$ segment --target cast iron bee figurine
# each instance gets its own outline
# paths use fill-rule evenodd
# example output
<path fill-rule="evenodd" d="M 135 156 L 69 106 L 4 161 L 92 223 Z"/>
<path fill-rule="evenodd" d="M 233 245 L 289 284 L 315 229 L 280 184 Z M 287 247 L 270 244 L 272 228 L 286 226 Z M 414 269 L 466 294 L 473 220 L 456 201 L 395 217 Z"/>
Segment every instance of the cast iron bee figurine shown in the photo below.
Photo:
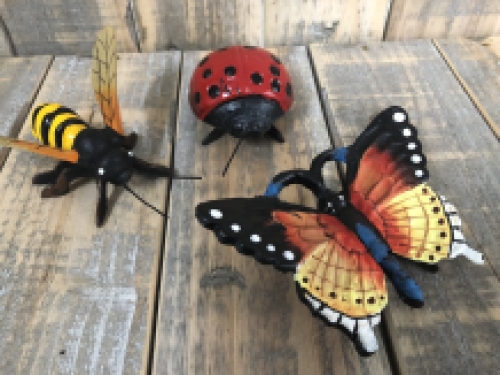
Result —
<path fill-rule="evenodd" d="M 57 197 L 68 193 L 70 183 L 77 178 L 87 177 L 96 178 L 99 194 L 96 215 L 96 226 L 102 226 L 107 212 L 107 195 L 106 190 L 107 182 L 123 186 L 134 194 L 127 185 L 134 171 L 144 175 L 155 177 L 169 177 L 172 171 L 165 166 L 149 163 L 134 156 L 131 150 L 135 145 L 137 136 L 134 132 L 126 136 L 123 130 L 117 94 L 117 61 L 115 33 L 111 27 L 105 27 L 98 35 L 93 49 L 92 82 L 96 97 L 102 112 L 106 127 L 102 129 L 92 128 L 72 110 L 59 104 L 43 104 L 35 108 L 32 114 L 32 133 L 43 145 L 15 139 L 0 137 L 0 145 L 19 148 L 61 160 L 54 169 L 34 176 L 33 183 L 50 185 L 42 190 L 42 198 Z"/>

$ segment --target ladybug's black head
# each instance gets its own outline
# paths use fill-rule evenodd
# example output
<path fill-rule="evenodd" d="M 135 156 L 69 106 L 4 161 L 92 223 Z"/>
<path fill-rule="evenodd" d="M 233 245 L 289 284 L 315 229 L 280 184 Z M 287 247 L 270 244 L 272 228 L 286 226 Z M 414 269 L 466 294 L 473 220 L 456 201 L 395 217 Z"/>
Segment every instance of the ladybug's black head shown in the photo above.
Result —
<path fill-rule="evenodd" d="M 232 100 L 224 103 L 215 108 L 204 120 L 206 122 L 214 126 L 222 129 L 236 138 L 244 138 L 255 135 L 261 135 L 269 131 L 275 122 L 283 113 L 278 103 L 274 100 L 267 99 L 258 95 L 253 95 Z"/>
<path fill-rule="evenodd" d="M 96 173 L 97 177 L 117 185 L 122 185 L 128 182 L 132 176 L 134 170 L 133 163 L 133 154 L 129 151 L 117 148 L 111 150 L 107 153 L 104 156 L 99 162 L 96 169 Z"/>

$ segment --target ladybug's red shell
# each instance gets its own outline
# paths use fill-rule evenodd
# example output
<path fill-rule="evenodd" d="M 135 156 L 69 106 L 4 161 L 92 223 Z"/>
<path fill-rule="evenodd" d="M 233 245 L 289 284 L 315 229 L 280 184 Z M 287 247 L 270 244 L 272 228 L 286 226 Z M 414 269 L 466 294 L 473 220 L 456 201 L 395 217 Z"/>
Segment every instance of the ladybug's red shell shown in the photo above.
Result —
<path fill-rule="evenodd" d="M 190 82 L 189 102 L 196 116 L 216 128 L 213 135 L 206 138 L 203 144 L 208 144 L 223 134 L 228 133 L 239 138 L 243 138 L 252 134 L 262 134 L 267 133 L 277 140 L 283 141 L 281 134 L 273 125 L 274 121 L 290 108 L 293 98 L 290 76 L 284 66 L 278 58 L 266 50 L 256 47 L 234 46 L 220 49 L 211 53 L 201 60 L 194 72 Z"/>
<path fill-rule="evenodd" d="M 264 49 L 253 47 L 233 46 L 214 51 L 201 60 L 193 74 L 190 85 L 190 94 L 189 98 L 191 106 L 196 116 L 203 120 L 212 110 L 222 103 L 242 97 L 253 95 L 259 95 L 267 99 L 276 100 L 279 104 L 283 112 L 287 111 L 292 103 L 292 90 L 290 77 L 285 67 L 277 57 Z"/>

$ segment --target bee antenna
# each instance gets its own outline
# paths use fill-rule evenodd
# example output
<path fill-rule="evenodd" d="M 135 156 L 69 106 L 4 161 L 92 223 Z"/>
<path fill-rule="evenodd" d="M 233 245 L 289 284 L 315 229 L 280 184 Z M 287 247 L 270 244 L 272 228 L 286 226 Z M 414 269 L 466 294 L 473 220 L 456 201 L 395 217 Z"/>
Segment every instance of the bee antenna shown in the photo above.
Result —
<path fill-rule="evenodd" d="M 151 204 L 146 201 L 130 188 L 127 184 L 125 184 L 121 185 L 137 199 L 145 205 L 153 210 L 159 214 L 163 217 L 167 218 L 166 214 L 162 212 L 157 208 Z"/>
<path fill-rule="evenodd" d="M 244 139 L 245 138 L 241 138 L 235 147 L 224 169 L 222 175 L 224 177 L 235 155 L 241 144 Z"/>

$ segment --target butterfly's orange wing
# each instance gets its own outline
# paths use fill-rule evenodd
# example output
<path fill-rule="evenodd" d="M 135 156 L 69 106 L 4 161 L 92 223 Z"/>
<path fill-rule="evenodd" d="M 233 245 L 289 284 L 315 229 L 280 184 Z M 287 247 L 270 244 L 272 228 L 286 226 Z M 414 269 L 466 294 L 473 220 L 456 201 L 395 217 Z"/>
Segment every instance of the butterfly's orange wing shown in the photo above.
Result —
<path fill-rule="evenodd" d="M 92 64 L 92 85 L 104 119 L 105 124 L 120 134 L 124 136 L 124 131 L 121 118 L 117 92 L 117 62 L 116 41 L 115 30 L 111 27 L 106 27 L 98 33 L 92 52 L 93 61 Z"/>
<path fill-rule="evenodd" d="M 295 278 L 301 289 L 309 295 L 335 311 L 354 318 L 362 318 L 380 313 L 388 302 L 384 273 L 354 233 L 344 226 L 337 218 L 330 215 L 299 212 L 274 211 L 273 219 L 283 225 L 286 229 L 286 237 L 288 242 L 299 248 L 304 255 L 297 268 Z"/>
<path fill-rule="evenodd" d="M 392 107 L 380 114 L 366 131 L 368 143 L 362 134 L 348 151 L 360 153 L 359 163 L 348 164 L 348 168 L 357 164 L 357 170 L 349 186 L 349 199 L 353 206 L 360 210 L 378 230 L 387 242 L 394 253 L 413 260 L 433 264 L 444 258 L 454 257 L 460 253 L 465 255 L 474 262 L 482 263 L 482 256 L 467 245 L 460 230 L 461 223 L 454 207 L 442 197 L 438 196 L 425 182 L 428 175 L 425 158 L 422 152 L 416 129 L 408 123 L 408 115 L 400 108 Z M 374 131 L 375 126 L 379 126 L 379 132 Z M 366 147 L 360 147 L 365 141 Z"/>
<path fill-rule="evenodd" d="M 17 139 L 0 136 L 0 146 L 6 147 L 10 147 L 24 150 L 50 157 L 60 160 L 75 163 L 77 162 L 79 156 L 77 152 L 73 150 L 63 150 L 55 148 L 48 146 L 44 146 L 37 143 L 29 142 Z"/>

